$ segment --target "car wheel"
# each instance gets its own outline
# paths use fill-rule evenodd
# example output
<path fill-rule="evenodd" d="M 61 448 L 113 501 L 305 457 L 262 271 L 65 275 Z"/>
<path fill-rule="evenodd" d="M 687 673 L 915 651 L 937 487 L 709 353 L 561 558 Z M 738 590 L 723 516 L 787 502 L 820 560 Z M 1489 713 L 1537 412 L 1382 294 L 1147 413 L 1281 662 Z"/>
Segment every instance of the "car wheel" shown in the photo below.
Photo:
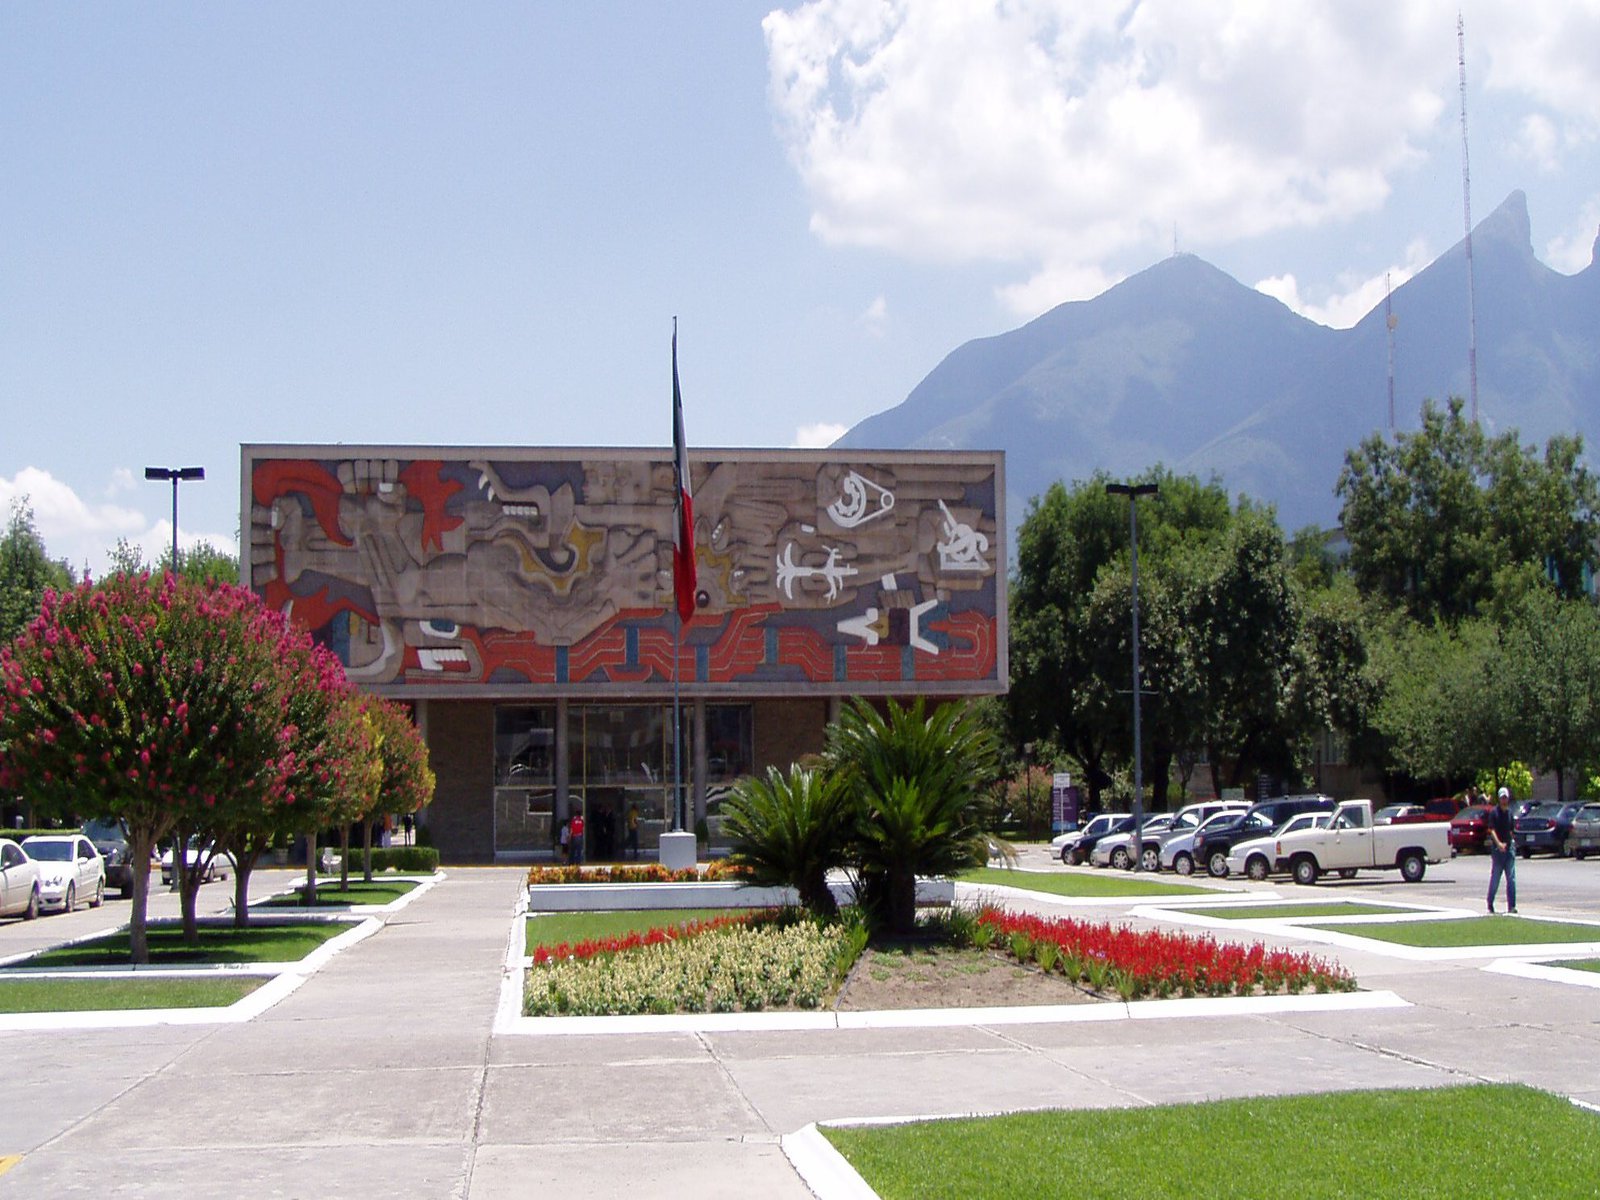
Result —
<path fill-rule="evenodd" d="M 1269 864 L 1263 856 L 1254 855 L 1246 862 L 1246 873 L 1249 879 L 1259 882 L 1267 879 L 1270 871 Z"/>
<path fill-rule="evenodd" d="M 1404 855 L 1400 862 L 1400 869 L 1402 877 L 1408 883 L 1420 882 L 1425 875 L 1426 863 L 1422 855 L 1413 851 Z"/>
<path fill-rule="evenodd" d="M 1084 856 L 1082 851 L 1077 848 L 1073 848 L 1070 852 L 1069 864 L 1075 866 L 1083 865 L 1084 861 Z"/>
<path fill-rule="evenodd" d="M 1296 859 L 1293 865 L 1293 876 L 1296 883 L 1303 886 L 1314 886 L 1319 878 L 1319 870 L 1316 861 L 1308 856 Z"/>
<path fill-rule="evenodd" d="M 1345 880 L 1354 879 L 1357 875 L 1357 870 L 1353 868 L 1346 868 L 1338 870 L 1338 878 Z"/>
<path fill-rule="evenodd" d="M 105 880 L 102 878 L 97 881 L 95 892 L 90 902 L 90 908 L 97 908 L 103 905 L 105 897 Z"/>
<path fill-rule="evenodd" d="M 1141 851 L 1141 869 L 1146 872 L 1154 873 L 1159 871 L 1160 863 L 1159 848 L 1148 846 Z"/>
<path fill-rule="evenodd" d="M 1525 847 L 1520 848 L 1520 854 L 1524 859 L 1528 859 L 1532 857 L 1533 851 L 1531 847 Z"/>
<path fill-rule="evenodd" d="M 1193 872 L 1194 866 L 1192 856 L 1186 852 L 1179 852 L 1174 859 L 1174 871 L 1181 876 L 1190 876 Z"/>
<path fill-rule="evenodd" d="M 1210 875 L 1216 878 L 1225 878 L 1229 873 L 1226 854 L 1219 850 L 1211 853 L 1208 859 L 1207 868 Z"/>
<path fill-rule="evenodd" d="M 62 912 L 70 914 L 76 910 L 76 893 L 75 884 L 69 884 L 66 891 Z"/>
<path fill-rule="evenodd" d="M 23 915 L 25 920 L 31 921 L 37 918 L 39 914 L 40 908 L 39 893 L 36 885 L 30 895 L 29 901 Z"/>
<path fill-rule="evenodd" d="M 1118 846 L 1112 852 L 1110 858 L 1110 866 L 1117 870 L 1127 870 L 1130 864 L 1130 855 L 1127 849 Z"/>

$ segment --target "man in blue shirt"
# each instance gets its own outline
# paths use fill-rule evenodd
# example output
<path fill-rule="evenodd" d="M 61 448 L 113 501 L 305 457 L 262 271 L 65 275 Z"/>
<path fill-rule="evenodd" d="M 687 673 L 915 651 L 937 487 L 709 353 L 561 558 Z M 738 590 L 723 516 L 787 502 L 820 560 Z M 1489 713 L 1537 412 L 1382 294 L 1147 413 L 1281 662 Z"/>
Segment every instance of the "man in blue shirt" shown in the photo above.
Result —
<path fill-rule="evenodd" d="M 1497 805 L 1487 813 L 1487 844 L 1491 858 L 1491 869 L 1487 900 L 1488 911 L 1493 914 L 1501 877 L 1505 877 L 1509 913 L 1517 913 L 1516 902 L 1514 824 L 1509 808 L 1510 794 L 1506 787 L 1500 787 L 1497 794 Z"/>

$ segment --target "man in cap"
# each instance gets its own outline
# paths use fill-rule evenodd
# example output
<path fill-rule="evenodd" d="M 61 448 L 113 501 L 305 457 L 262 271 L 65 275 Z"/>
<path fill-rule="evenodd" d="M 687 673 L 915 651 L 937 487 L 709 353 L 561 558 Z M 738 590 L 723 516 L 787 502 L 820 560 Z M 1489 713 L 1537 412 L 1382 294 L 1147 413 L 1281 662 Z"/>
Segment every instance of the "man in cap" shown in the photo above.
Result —
<path fill-rule="evenodd" d="M 1498 789 L 1496 806 L 1487 814 L 1487 843 L 1491 857 L 1491 869 L 1487 899 L 1488 912 L 1493 913 L 1502 874 L 1505 878 L 1508 910 L 1512 915 L 1517 912 L 1516 899 L 1514 825 L 1509 806 L 1511 797 L 1508 788 L 1503 786 Z"/>

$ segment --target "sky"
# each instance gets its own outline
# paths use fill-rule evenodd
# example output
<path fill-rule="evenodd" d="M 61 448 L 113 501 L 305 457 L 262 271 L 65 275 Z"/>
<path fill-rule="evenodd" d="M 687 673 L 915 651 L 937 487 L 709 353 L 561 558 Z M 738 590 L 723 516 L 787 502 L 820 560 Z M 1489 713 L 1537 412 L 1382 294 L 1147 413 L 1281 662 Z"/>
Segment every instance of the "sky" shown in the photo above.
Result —
<path fill-rule="evenodd" d="M 1462 142 L 1456 6 L 1419 0 L 1232 3 L 1221 0 L 820 0 L 805 4 L 620 2 L 203 4 L 14 0 L 0 6 L 0 507 L 25 500 L 52 556 L 97 573 L 120 538 L 154 558 L 172 541 L 170 485 L 145 480 L 146 466 L 204 466 L 206 479 L 180 485 L 179 540 L 237 549 L 240 444 L 669 446 L 673 319 L 690 447 L 818 446 L 897 402 L 961 343 L 1012 329 L 1061 302 L 1086 299 L 1175 252 L 1193 253 L 1321 323 L 1347 327 L 1463 235 Z M 1587 266 L 1600 220 L 1600 0 L 1464 3 L 1472 220 L 1484 218 L 1515 188 L 1527 192 L 1536 255 L 1563 274 Z"/>

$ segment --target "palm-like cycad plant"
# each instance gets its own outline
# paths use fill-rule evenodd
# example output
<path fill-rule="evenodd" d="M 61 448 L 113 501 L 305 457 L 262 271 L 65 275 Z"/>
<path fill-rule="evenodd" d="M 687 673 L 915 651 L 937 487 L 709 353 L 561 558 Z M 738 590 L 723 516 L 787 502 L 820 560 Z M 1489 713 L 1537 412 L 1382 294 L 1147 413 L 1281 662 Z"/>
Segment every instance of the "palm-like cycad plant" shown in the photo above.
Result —
<path fill-rule="evenodd" d="M 976 800 L 993 763 L 994 745 L 988 733 L 966 703 L 944 703 L 928 713 L 921 699 L 904 708 L 891 699 L 882 712 L 858 698 L 851 700 L 829 733 L 825 757 L 851 801 L 853 812 L 848 853 L 861 875 L 867 903 L 881 905 L 890 930 L 900 935 L 915 928 L 915 891 L 917 875 L 949 875 L 987 861 L 987 837 L 979 824 Z"/>
<path fill-rule="evenodd" d="M 731 863 L 748 869 L 754 884 L 794 887 L 807 910 L 832 917 L 839 909 L 825 878 L 828 870 L 842 863 L 846 824 L 841 792 L 831 776 L 795 765 L 786 777 L 770 766 L 765 779 L 749 777 L 737 781 L 722 807 L 724 833 L 732 838 Z"/>

